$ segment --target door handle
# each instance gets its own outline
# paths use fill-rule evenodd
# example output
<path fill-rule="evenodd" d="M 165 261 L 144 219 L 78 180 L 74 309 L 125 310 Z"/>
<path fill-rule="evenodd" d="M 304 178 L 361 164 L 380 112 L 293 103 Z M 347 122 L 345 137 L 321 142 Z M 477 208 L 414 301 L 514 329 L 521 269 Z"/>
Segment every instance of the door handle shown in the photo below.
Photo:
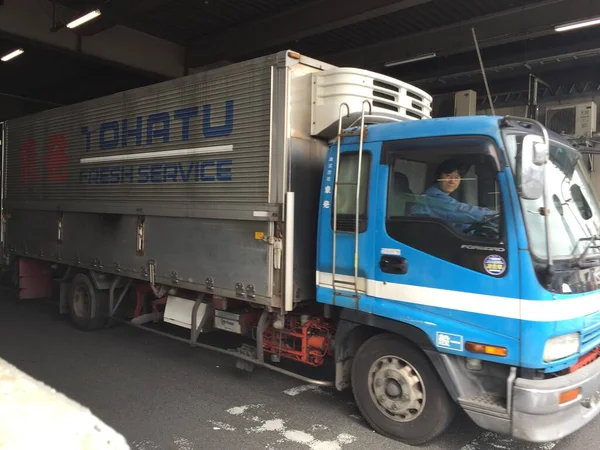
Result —
<path fill-rule="evenodd" d="M 382 272 L 396 274 L 406 274 L 408 271 L 408 261 L 404 257 L 385 255 L 381 257 L 379 265 Z"/>

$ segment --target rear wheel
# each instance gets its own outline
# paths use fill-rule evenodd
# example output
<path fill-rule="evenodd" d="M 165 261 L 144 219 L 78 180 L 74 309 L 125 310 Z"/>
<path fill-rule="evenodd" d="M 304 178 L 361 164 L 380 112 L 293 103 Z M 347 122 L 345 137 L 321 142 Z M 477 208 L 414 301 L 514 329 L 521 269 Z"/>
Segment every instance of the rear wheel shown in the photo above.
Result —
<path fill-rule="evenodd" d="M 352 369 L 352 383 L 354 396 L 363 416 L 376 431 L 386 436 L 411 445 L 423 444 L 441 435 L 447 428 L 453 419 L 456 407 L 431 364 L 420 350 L 396 335 L 382 334 L 373 337 L 364 343 L 355 356 Z"/>
<path fill-rule="evenodd" d="M 68 308 L 71 319 L 75 326 L 80 329 L 86 331 L 90 331 L 102 328 L 106 326 L 108 319 L 107 315 L 108 311 L 108 293 L 104 291 L 100 291 L 95 289 L 89 277 L 84 274 L 77 274 L 73 279 L 71 283 L 71 287 L 68 299 Z"/>

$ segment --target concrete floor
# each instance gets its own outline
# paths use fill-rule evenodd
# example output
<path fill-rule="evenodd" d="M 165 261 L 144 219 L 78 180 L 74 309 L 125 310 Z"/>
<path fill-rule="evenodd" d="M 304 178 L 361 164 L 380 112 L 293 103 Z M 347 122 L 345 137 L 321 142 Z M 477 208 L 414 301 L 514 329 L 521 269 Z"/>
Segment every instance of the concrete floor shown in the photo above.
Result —
<path fill-rule="evenodd" d="M 208 351 L 191 348 L 185 344 L 126 326 L 90 333 L 80 332 L 72 327 L 66 317 L 59 316 L 54 305 L 38 301 L 19 302 L 5 295 L 0 300 L 0 356 L 16 366 L 88 407 L 101 419 L 124 435 L 133 449 L 142 450 L 256 449 L 313 450 L 392 449 L 399 450 L 412 448 L 375 434 L 361 418 L 350 394 L 309 387 L 287 377 L 262 369 L 246 374 L 236 371 L 234 359 Z M 447 435 L 421 448 L 425 450 L 478 450 L 497 449 L 534 450 L 567 450 L 595 448 L 600 436 L 600 424 L 597 420 L 581 431 L 559 442 L 540 445 L 518 443 L 481 430 L 460 413 Z"/>

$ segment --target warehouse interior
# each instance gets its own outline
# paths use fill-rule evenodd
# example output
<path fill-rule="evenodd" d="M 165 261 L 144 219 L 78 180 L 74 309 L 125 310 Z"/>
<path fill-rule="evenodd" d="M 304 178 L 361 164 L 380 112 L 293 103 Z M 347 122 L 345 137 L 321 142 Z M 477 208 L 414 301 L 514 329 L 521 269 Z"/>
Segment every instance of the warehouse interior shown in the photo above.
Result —
<path fill-rule="evenodd" d="M 0 54 L 5 55 L 20 49 L 24 53 L 0 65 L 0 121 L 51 108 L 71 104 L 288 49 L 337 65 L 368 69 L 409 82 L 434 96 L 433 117 L 495 113 L 537 117 L 545 122 L 547 107 L 572 106 L 552 112 L 554 122 L 547 126 L 560 133 L 579 133 L 576 138 L 586 137 L 585 146 L 593 149 L 597 145 L 592 138 L 598 128 L 598 114 L 594 114 L 595 122 L 575 131 L 575 114 L 600 100 L 600 26 L 568 26 L 600 15 L 600 3 L 594 0 L 378 0 L 369 2 L 330 0 L 262 0 L 250 2 L 239 0 L 1 0 L 0 5 Z M 71 29 L 67 24 L 97 10 L 98 16 Z M 483 65 L 488 80 L 489 99 L 481 69 Z M 480 65 L 475 45 L 476 38 L 481 56 Z M 590 170 L 596 165 L 590 156 Z"/>
<path fill-rule="evenodd" d="M 225 65 L 285 49 L 291 49 L 335 65 L 358 67 L 380 72 L 413 84 L 437 97 L 437 114 L 448 115 L 448 96 L 458 91 L 471 90 L 475 92 L 476 112 L 488 112 L 490 108 L 473 40 L 472 27 L 476 33 L 495 109 L 523 107 L 528 104 L 530 77 L 539 77 L 537 94 L 541 105 L 592 100 L 599 90 L 600 27 L 584 27 L 561 32 L 555 27 L 600 15 L 600 4 L 593 0 L 376 0 L 369 2 L 329 0 L 259 0 L 251 2 L 240 0 L 2 0 L 0 4 L 0 54 L 23 48 L 24 54 L 0 65 L 0 120 L 154 83 L 208 68 Z M 73 29 L 65 26 L 71 21 L 97 9 L 101 15 Z"/>
<path fill-rule="evenodd" d="M 593 186 L 600 193 L 600 114 L 597 111 L 600 103 L 600 0 L 0 0 L 0 139 L 4 138 L 4 123 L 25 116 L 171 80 L 219 67 L 224 67 L 284 50 L 289 50 L 340 67 L 365 69 L 409 83 L 433 96 L 431 117 L 475 116 L 475 115 L 510 115 L 537 119 L 549 129 L 568 138 L 583 155 Z M 91 391 L 97 398 L 92 398 L 105 411 L 113 411 L 130 428 L 123 431 L 128 437 L 136 436 L 131 447 L 138 450 L 155 450 L 159 448 L 175 448 L 176 450 L 191 450 L 199 447 L 186 443 L 184 436 L 197 436 L 197 442 L 205 442 L 206 448 L 235 448 L 234 444 L 222 446 L 225 441 L 214 433 L 204 441 L 209 432 L 235 431 L 257 441 L 268 432 L 278 433 L 271 444 L 264 446 L 262 440 L 256 448 L 289 448 L 281 445 L 282 441 L 303 446 L 302 448 L 337 450 L 353 448 L 347 434 L 338 434 L 337 440 L 322 437 L 322 441 L 307 434 L 309 431 L 316 436 L 328 428 L 335 429 L 336 420 L 341 430 L 350 419 L 366 430 L 364 418 L 359 417 L 355 405 L 345 397 L 334 397 L 328 390 L 299 383 L 299 376 L 288 384 L 268 374 L 269 389 L 258 386 L 258 377 L 247 388 L 239 387 L 239 374 L 232 375 L 222 370 L 222 359 L 208 357 L 210 381 L 202 380 L 195 362 L 185 351 L 147 340 L 127 331 L 117 330 L 133 342 L 132 347 L 122 346 L 109 335 L 104 342 L 101 337 L 84 337 L 80 341 L 68 330 L 56 337 L 42 330 L 51 329 L 56 323 L 45 325 L 41 315 L 33 315 L 32 326 L 40 329 L 32 332 L 19 321 L 32 311 L 26 301 L 24 307 L 15 302 L 4 316 L 4 324 L 0 321 L 0 327 L 17 336 L 15 341 L 29 342 L 27 339 L 38 339 L 43 334 L 56 348 L 65 348 L 73 356 L 73 363 L 65 364 L 68 376 L 48 380 L 60 387 L 68 386 L 72 376 L 75 396 L 85 399 Z M 108 291 L 112 302 L 116 287 L 124 289 L 115 306 L 111 303 L 111 314 L 115 312 L 125 297 L 125 301 L 136 302 L 135 320 L 147 293 L 156 294 L 157 300 L 152 302 L 152 312 L 141 316 L 159 313 L 154 309 L 164 304 L 159 302 L 177 293 L 176 289 L 162 291 L 155 289 L 156 261 L 150 258 L 147 266 L 141 266 L 140 276 L 132 277 L 125 286 L 126 273 L 116 260 L 104 260 L 104 265 L 92 257 L 90 273 L 100 273 L 111 264 L 115 282 L 94 278 L 94 283 L 103 283 L 103 291 Z M 319 425 L 326 428 L 291 429 L 292 424 L 285 425 L 278 412 L 256 419 L 257 415 L 263 414 L 262 402 L 273 400 L 285 405 L 288 396 L 295 397 L 297 410 L 284 413 L 304 418 L 323 414 L 318 408 L 330 402 L 340 401 L 333 425 Z M 189 181 L 194 172 L 197 180 L 207 177 L 202 170 L 214 170 L 215 177 L 229 177 L 229 159 L 187 166 L 164 163 L 164 185 L 158 185 L 144 200 L 175 203 L 177 192 L 171 198 L 166 195 L 171 193 L 165 185 L 173 176 L 176 182 L 179 173 Z M 494 433 L 481 434 L 467 427 L 464 417 L 451 429 L 449 444 L 443 447 L 456 450 L 510 448 L 525 450 L 524 447 L 513 447 Z M 203 247 L 198 242 L 206 242 L 215 246 L 205 252 L 215 261 L 228 252 L 229 245 L 238 245 L 234 239 L 217 238 L 221 230 L 211 222 L 211 228 L 186 228 L 187 231 L 174 236 L 162 234 L 186 249 Z M 292 256 L 281 264 L 281 257 L 288 252 L 287 247 L 282 254 L 282 231 L 252 229 L 247 233 L 250 245 L 279 245 L 276 263 L 265 258 L 266 266 L 278 269 L 289 267 L 292 281 L 296 269 Z M 136 257 L 144 256 L 146 236 L 156 240 L 157 233 L 147 235 L 145 216 L 161 216 L 140 208 L 129 215 L 132 232 L 126 236 L 136 245 Z M 20 173 L 30 193 L 37 190 L 49 195 L 45 187 L 27 165 L 38 156 L 28 145 L 21 146 L 19 164 L 26 168 Z M 49 167 L 51 177 L 60 178 L 67 175 L 62 170 L 67 161 L 65 148 L 61 140 L 48 145 L 48 159 L 37 158 Z M 31 351 L 33 356 L 27 361 L 23 359 L 25 367 L 39 368 L 42 373 L 57 362 L 69 359 L 60 353 L 43 352 L 43 348 Z M 195 106 L 194 114 L 199 108 L 208 107 L 208 111 L 200 109 L 205 120 L 201 123 L 215 136 L 222 137 L 218 130 L 226 128 L 230 115 L 226 105 L 222 114 L 213 110 L 213 119 L 218 116 L 211 127 L 211 104 Z M 90 259 L 85 259 L 82 267 L 78 252 L 75 257 L 77 267 L 72 275 L 70 268 L 53 279 L 61 284 L 54 294 L 60 304 L 61 313 L 67 313 L 66 298 L 71 292 L 67 292 L 67 279 L 84 268 Z M 52 233 L 51 240 L 63 245 L 63 215 L 66 210 L 60 204 L 39 222 L 56 223 L 56 236 Z M 142 115 L 135 130 L 131 120 L 127 129 L 127 118 L 121 122 L 124 148 L 136 138 L 136 145 L 142 146 Z M 284 210 L 247 208 L 252 221 L 280 221 Z M 111 236 L 118 223 L 118 213 L 110 212 L 102 216 L 102 237 Z M 238 297 L 256 298 L 256 282 L 247 285 L 230 283 Z M 81 158 L 78 163 L 126 161 L 133 145 L 124 151 L 125 158 L 111 160 L 115 155 Z M 135 278 L 135 285 L 142 275 L 147 278 L 148 292 L 136 291 L 126 299 L 125 294 Z M 157 424 L 165 421 L 165 429 L 178 428 L 185 418 L 190 421 L 189 430 L 169 437 Z M 19 287 L 22 299 L 30 294 L 19 284 L 24 277 L 34 278 L 30 273 L 19 278 L 18 270 L 8 273 L 8 281 Z M 116 182 L 119 195 L 134 197 L 125 181 L 127 178 L 121 171 Z M 256 97 L 260 95 L 259 86 L 273 93 L 273 79 L 260 85 L 255 79 L 238 85 L 255 87 Z M 105 184 L 97 180 L 84 187 L 94 193 L 89 199 L 103 200 L 110 197 L 93 184 Z M 358 212 L 356 218 L 356 248 L 353 247 L 356 272 L 353 278 L 358 299 Z M 253 174 L 253 159 L 260 159 L 255 150 L 243 155 L 249 162 L 240 172 Z M 468 250 L 505 252 L 505 241 L 497 244 L 499 247 L 462 246 Z M 366 438 L 359 432 L 361 448 L 379 448 L 377 441 L 371 441 L 371 428 Z M 190 282 L 192 279 L 174 271 L 168 274 L 174 284 Z M 600 287 L 600 271 L 592 268 L 586 281 Z M 600 311 L 590 315 L 586 327 L 592 324 L 600 334 Z M 18 151 L 7 157 L 3 151 L 3 179 L 17 170 L 6 171 L 6 162 L 11 157 L 16 161 Z M 181 136 L 188 138 L 189 116 L 181 116 Z M 271 162 L 271 148 L 276 148 L 270 140 L 255 145 L 268 150 L 265 160 Z M 402 259 L 399 249 L 381 248 L 381 254 Z M 592 439 L 587 435 L 568 448 L 569 441 L 554 450 L 585 447 L 579 442 Z M 336 240 L 334 239 L 331 284 L 335 290 Z M 41 134 L 60 126 L 57 121 L 40 124 Z M 144 433 L 155 434 L 153 439 L 165 439 L 173 446 L 157 446 Z M 115 397 L 104 396 L 96 386 L 104 383 L 105 387 L 114 390 Z M 192 281 L 207 285 L 207 289 L 214 289 L 213 276 Z M 113 142 L 120 146 L 118 131 L 114 140 L 102 148 L 104 135 L 98 139 L 100 149 L 110 149 Z M 116 350 L 123 368 L 116 368 L 117 364 L 109 361 L 109 355 Z M 299 297 L 300 288 L 290 286 L 285 298 Z M 594 247 L 599 239 L 597 233 L 582 239 Z M 222 418 L 203 405 L 216 405 L 223 410 Z M 527 447 L 526 450 L 551 450 L 554 444 Z M 548 216 L 546 205 L 527 211 Z M 102 112 L 97 115 L 99 128 L 109 123 Z M 310 277 L 316 274 L 311 265 L 316 258 L 308 253 Z M 150 135 L 147 142 L 153 142 L 153 122 L 144 130 Z M 204 293 L 195 299 L 194 310 L 189 315 L 195 315 Z M 135 390 L 142 386 L 155 397 L 141 395 Z M 120 398 L 125 406 L 114 406 L 108 399 Z M 20 349 L 6 352 L 18 362 Z M 313 395 L 317 400 L 302 403 L 302 395 Z M 269 126 L 268 114 L 254 114 Z M 253 189 L 240 189 L 238 194 L 252 196 Z M 329 196 L 337 188 L 327 185 L 323 192 Z M 0 218 L 6 234 L 7 217 L 4 216 L 5 208 Z M 35 127 L 25 119 L 21 128 L 28 130 Z M 226 295 L 215 294 L 215 298 L 227 305 Z M 2 203 L 6 198 L 7 181 L 3 180 Z M 221 147 L 210 147 L 207 154 L 218 154 Z M 178 148 L 177 158 L 185 155 L 190 149 Z M 92 175 L 100 177 L 97 172 L 79 172 L 92 180 Z M 150 355 L 156 347 L 168 356 Z M 88 133 L 88 128 L 77 125 L 76 132 Z M 78 225 L 76 232 L 84 236 L 86 227 Z M 307 104 L 303 111 L 310 111 L 310 95 L 305 96 Z M 327 200 L 319 208 L 327 209 L 333 204 Z M 200 235 L 204 240 L 195 241 L 187 236 Z M 62 195 L 68 188 L 60 186 L 55 190 Z M 262 132 L 253 126 L 246 127 L 258 135 Z M 286 207 L 292 198 L 292 211 L 295 197 L 285 197 Z M 196 322 L 190 322 L 189 330 L 196 332 Z M 216 206 L 221 200 L 211 198 L 209 203 Z M 241 399 L 239 403 L 230 403 L 231 396 Z M 491 189 L 486 195 L 499 194 L 498 189 Z M 594 357 L 600 355 L 600 346 L 594 349 Z M 39 249 L 39 259 L 49 256 Z M 206 429 L 196 424 L 198 415 Z M 150 329 L 158 320 L 148 319 Z M 273 187 L 269 178 L 264 191 Z M 183 89 L 178 94 L 180 98 L 187 98 Z M 407 266 L 402 266 L 400 275 L 406 274 Z M 119 241 L 124 249 L 130 241 Z M 141 419 L 131 411 L 142 411 Z M 48 286 L 42 286 L 44 295 L 49 291 Z M 519 252 L 526 253 L 528 250 L 519 246 Z M 35 291 L 30 298 L 41 298 Z M 100 369 L 94 369 L 93 362 L 101 365 Z M 243 396 L 251 392 L 252 401 Z M 246 363 L 250 364 L 251 355 L 247 354 Z M 256 257 L 250 252 L 241 256 Z M 23 238 L 26 255 L 29 250 Z M 223 116 L 225 125 L 221 126 L 220 118 Z M 168 126 L 164 142 L 168 142 Z M 315 198 L 319 191 L 315 182 Z M 312 119 L 306 119 L 309 129 Z M 22 222 L 37 222 L 26 218 Z M 315 282 L 307 276 L 308 284 Z M 57 258 L 60 261 L 63 256 L 59 252 Z M 160 115 L 153 111 L 148 116 Z M 96 212 L 82 208 L 83 212 Z M 194 346 L 199 335 L 194 336 Z M 187 399 L 194 405 L 187 406 Z M 256 424 L 265 420 L 261 427 Z M 287 186 L 283 181 L 278 186 Z M 121 170 L 119 166 L 109 168 Z M 356 204 L 360 203 L 356 193 Z M 596 391 L 596 402 L 600 391 Z M 221 385 L 213 381 L 221 380 Z M 333 178 L 337 187 L 337 179 Z"/>

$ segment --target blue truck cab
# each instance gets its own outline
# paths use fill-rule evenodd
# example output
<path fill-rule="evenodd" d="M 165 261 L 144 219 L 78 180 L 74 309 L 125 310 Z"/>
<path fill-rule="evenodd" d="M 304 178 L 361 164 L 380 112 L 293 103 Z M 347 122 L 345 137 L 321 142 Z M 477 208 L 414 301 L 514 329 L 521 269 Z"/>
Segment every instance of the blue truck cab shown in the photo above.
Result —
<path fill-rule="evenodd" d="M 378 432 L 415 445 L 441 434 L 448 426 L 458 405 L 481 427 L 527 441 L 544 442 L 564 437 L 590 422 L 600 411 L 600 303 L 600 255 L 597 244 L 600 211 L 582 156 L 568 141 L 529 118 L 473 116 L 363 125 L 345 130 L 329 149 L 322 179 L 317 252 L 317 301 L 341 311 L 335 341 L 336 385 L 339 390 L 351 385 L 363 416 Z"/>

